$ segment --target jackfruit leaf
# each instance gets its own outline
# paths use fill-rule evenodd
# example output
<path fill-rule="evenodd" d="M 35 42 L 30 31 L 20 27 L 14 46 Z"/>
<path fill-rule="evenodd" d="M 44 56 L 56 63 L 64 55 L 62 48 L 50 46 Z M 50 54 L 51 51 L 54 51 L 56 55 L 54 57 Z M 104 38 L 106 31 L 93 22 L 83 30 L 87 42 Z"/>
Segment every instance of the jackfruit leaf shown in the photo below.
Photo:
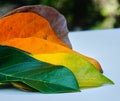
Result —
<path fill-rule="evenodd" d="M 51 53 L 53 54 L 49 53 L 51 54 L 40 54 L 34 55 L 33 53 L 32 57 L 33 57 L 41 61 L 42 61 L 56 65 L 62 65 L 66 67 L 72 71 L 76 78 L 78 82 L 80 87 L 83 88 L 95 87 L 104 85 L 105 84 L 115 84 L 112 81 L 105 76 L 99 71 L 98 72 L 98 68 L 97 70 L 94 65 L 93 65 L 87 60 L 81 56 L 77 55 L 78 54 L 68 53 Z"/>
<path fill-rule="evenodd" d="M 29 56 L 29 54 L 18 49 L 6 46 L 0 46 L 0 83 L 19 82 L 20 82 L 36 90 L 41 92 L 42 93 L 53 93 L 70 92 L 79 91 L 79 87 L 77 82 L 72 72 L 68 69 L 63 66 L 58 66 L 54 65 L 39 61 Z"/>

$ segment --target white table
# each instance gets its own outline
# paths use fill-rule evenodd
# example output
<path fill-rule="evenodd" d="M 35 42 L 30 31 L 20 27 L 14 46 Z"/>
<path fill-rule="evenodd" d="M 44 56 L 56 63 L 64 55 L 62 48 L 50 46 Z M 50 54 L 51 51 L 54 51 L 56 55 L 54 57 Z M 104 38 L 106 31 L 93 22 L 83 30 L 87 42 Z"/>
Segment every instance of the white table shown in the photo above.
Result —
<path fill-rule="evenodd" d="M 81 53 L 92 57 L 98 60 L 100 63 L 104 71 L 104 75 L 105 75 L 115 82 L 115 85 L 109 85 L 90 89 L 82 90 L 82 92 L 75 93 L 71 93 L 53 94 L 46 94 L 36 93 L 26 92 L 15 89 L 0 89 L 0 100 L 3 101 L 120 101 L 120 59 L 120 30 L 119 28 L 117 29 L 102 30 L 86 31 L 74 32 L 70 32 L 69 36 L 74 50 L 75 50 Z"/>

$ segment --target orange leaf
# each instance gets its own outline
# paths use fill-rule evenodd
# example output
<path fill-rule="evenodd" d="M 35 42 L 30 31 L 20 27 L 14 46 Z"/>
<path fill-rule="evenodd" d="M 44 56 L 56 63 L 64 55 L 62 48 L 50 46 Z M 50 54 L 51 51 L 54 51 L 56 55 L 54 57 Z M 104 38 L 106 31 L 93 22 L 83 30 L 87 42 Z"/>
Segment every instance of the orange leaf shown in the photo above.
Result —
<path fill-rule="evenodd" d="M 36 14 L 31 12 L 26 12 L 28 13 L 18 13 L 5 17 L 1 19 L 0 20 L 0 33 L 1 37 L 0 38 L 0 42 L 8 40 L 14 38 L 24 38 L 33 36 L 42 38 L 50 41 L 55 42 L 64 46 L 69 47 L 64 43 L 57 37 L 52 29 L 49 24 L 47 20 L 40 16 Z"/>
<path fill-rule="evenodd" d="M 61 14 L 55 9 L 51 7 L 43 5 L 32 5 L 28 6 L 23 6 L 15 9 L 11 11 L 4 15 L 2 16 L 4 17 L 18 13 L 22 13 L 25 12 L 23 13 L 32 12 L 36 14 L 37 14 L 42 17 L 48 21 L 51 27 L 55 33 L 57 37 L 65 43 L 71 48 L 72 47 L 68 37 L 68 30 L 66 21 L 65 17 Z"/>
<path fill-rule="evenodd" d="M 97 61 L 89 57 L 83 55 L 69 48 L 63 46 L 56 43 L 51 42 L 40 38 L 34 37 L 30 37 L 28 38 L 16 38 L 9 40 L 6 41 L 1 43 L 1 44 L 15 47 L 16 48 L 26 51 L 33 54 L 48 53 L 56 53 L 60 52 L 63 53 L 61 52 L 66 53 L 64 52 L 70 53 L 77 54 L 84 57 L 85 58 L 90 62 L 99 70 L 102 72 L 102 68 L 101 67 Z"/>

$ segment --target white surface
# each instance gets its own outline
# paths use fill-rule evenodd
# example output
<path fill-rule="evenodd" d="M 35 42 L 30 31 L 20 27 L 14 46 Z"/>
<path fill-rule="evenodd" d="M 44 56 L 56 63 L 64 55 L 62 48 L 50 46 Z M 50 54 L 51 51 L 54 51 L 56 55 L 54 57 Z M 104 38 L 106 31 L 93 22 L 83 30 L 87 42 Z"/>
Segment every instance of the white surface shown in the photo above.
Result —
<path fill-rule="evenodd" d="M 0 89 L 0 100 L 3 101 L 120 101 L 120 78 L 119 80 L 120 74 L 120 33 L 120 29 L 111 29 L 109 30 L 103 30 L 89 31 L 71 32 L 69 35 L 74 51 L 75 50 L 81 53 L 92 57 L 98 60 L 100 63 L 104 71 L 104 75 L 105 75 L 114 81 L 115 85 L 109 85 L 90 89 L 82 90 L 82 92 L 74 93 L 55 94 L 46 94 L 36 93 L 26 92 L 14 89 Z"/>

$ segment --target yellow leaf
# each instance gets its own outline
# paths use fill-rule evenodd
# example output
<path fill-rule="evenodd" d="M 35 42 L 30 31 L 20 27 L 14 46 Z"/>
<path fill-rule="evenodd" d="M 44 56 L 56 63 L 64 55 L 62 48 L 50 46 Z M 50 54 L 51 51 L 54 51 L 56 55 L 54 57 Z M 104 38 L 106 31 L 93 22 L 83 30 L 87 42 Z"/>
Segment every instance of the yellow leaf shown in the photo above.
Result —
<path fill-rule="evenodd" d="M 113 82 L 106 77 L 95 68 L 94 65 L 93 65 L 86 59 L 81 56 L 80 56 L 76 54 L 68 53 L 54 53 L 50 54 L 41 54 L 33 55 L 31 56 L 41 61 L 47 62 L 53 64 L 58 65 L 62 65 L 68 68 L 72 71 L 76 78 L 80 87 L 82 88 L 87 87 L 93 87 L 100 86 L 104 84 L 113 84 Z"/>

